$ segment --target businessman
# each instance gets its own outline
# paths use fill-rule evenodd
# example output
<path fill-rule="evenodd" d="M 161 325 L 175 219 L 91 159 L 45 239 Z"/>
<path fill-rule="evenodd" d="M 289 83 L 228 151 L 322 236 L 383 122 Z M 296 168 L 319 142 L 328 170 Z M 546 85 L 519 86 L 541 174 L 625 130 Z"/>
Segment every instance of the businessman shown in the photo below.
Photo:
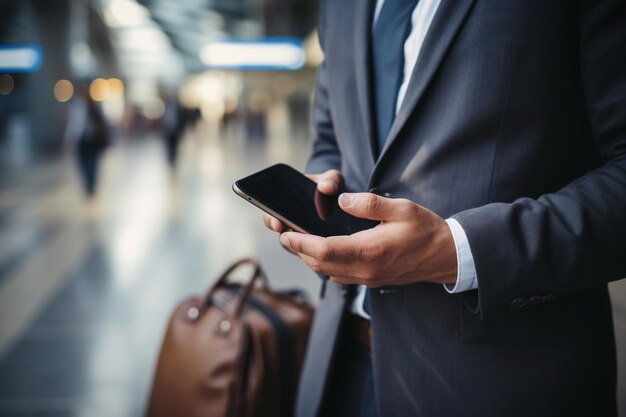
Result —
<path fill-rule="evenodd" d="M 321 275 L 328 276 L 314 323 L 299 389 L 297 416 L 316 416 L 616 416 L 616 380 L 614 339 L 607 283 L 626 276 L 626 3 L 622 0 L 322 0 L 319 33 L 326 58 L 319 69 L 314 120 L 317 132 L 307 171 L 325 194 L 338 194 L 341 208 L 356 216 L 380 221 L 378 227 L 352 235 L 326 238 L 289 232 L 278 220 L 265 216 L 267 226 L 281 233 L 280 242 Z"/>

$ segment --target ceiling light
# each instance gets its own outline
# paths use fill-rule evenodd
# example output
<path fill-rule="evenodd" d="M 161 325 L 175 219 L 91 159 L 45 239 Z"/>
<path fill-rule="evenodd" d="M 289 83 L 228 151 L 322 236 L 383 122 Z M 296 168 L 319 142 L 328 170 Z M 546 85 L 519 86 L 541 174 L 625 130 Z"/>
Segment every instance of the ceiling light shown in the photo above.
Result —
<path fill-rule="evenodd" d="M 0 48 L 0 71 L 5 72 L 32 72 L 36 71 L 40 68 L 42 59 L 41 49 L 35 45 L 2 45 Z"/>
<path fill-rule="evenodd" d="M 208 43 L 200 50 L 200 58 L 208 67 L 223 69 L 272 70 L 295 70 L 301 68 L 305 62 L 305 54 L 301 43 L 298 39 L 284 38 L 274 39 L 270 38 L 252 41 L 232 40 Z"/>
<path fill-rule="evenodd" d="M 146 23 L 149 19 L 149 13 L 147 9 L 139 4 L 135 1 L 127 0 L 114 0 L 109 3 L 109 6 L 105 14 L 105 22 L 111 27 L 129 27 L 138 26 Z"/>

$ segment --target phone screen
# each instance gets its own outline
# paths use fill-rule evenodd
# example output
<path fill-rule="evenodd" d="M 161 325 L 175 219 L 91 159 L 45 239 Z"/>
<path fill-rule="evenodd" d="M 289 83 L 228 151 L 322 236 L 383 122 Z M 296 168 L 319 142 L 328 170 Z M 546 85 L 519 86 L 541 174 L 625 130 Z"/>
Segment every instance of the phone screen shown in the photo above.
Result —
<path fill-rule="evenodd" d="M 240 180 L 235 183 L 236 187 L 247 196 L 255 200 L 262 209 L 268 208 L 284 219 L 308 233 L 325 237 L 340 235 L 348 235 L 363 230 L 375 227 L 379 222 L 355 217 L 341 210 L 338 204 L 337 196 L 328 196 L 319 192 L 315 182 L 311 180 L 298 171 L 284 164 L 277 164 Z"/>

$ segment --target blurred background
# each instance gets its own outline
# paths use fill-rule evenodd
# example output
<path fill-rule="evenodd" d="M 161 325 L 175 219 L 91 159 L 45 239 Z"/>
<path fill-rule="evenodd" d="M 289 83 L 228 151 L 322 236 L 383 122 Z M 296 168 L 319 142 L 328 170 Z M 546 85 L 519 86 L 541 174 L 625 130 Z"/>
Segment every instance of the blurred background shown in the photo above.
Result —
<path fill-rule="evenodd" d="M 0 416 L 142 416 L 159 347 L 169 313 L 183 296 L 203 292 L 222 269 L 241 256 L 258 256 L 276 288 L 303 287 L 315 301 L 320 282 L 310 271 L 280 247 L 274 234 L 264 229 L 259 211 L 231 193 L 232 181 L 275 162 L 286 162 L 302 170 L 312 141 L 311 109 L 316 67 L 323 58 L 315 34 L 317 0 L 0 0 Z M 626 414 L 626 282 L 611 285 L 618 348 L 621 416 Z"/>

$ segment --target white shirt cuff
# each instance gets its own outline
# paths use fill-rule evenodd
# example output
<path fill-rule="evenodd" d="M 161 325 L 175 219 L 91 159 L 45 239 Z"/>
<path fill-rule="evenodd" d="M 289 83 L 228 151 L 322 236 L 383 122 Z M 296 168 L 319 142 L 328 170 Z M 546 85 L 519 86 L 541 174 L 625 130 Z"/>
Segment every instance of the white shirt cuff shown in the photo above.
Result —
<path fill-rule="evenodd" d="M 475 265 L 467 237 L 462 227 L 458 221 L 452 218 L 446 219 L 453 237 L 456 250 L 458 268 L 456 285 L 448 284 L 444 284 L 444 287 L 449 294 L 458 293 L 479 288 L 476 274 Z"/>
<path fill-rule="evenodd" d="M 357 293 L 350 307 L 350 312 L 363 318 L 367 320 L 371 320 L 370 314 L 365 311 L 364 306 L 365 299 L 367 288 L 363 285 L 358 285 L 357 289 Z"/>

